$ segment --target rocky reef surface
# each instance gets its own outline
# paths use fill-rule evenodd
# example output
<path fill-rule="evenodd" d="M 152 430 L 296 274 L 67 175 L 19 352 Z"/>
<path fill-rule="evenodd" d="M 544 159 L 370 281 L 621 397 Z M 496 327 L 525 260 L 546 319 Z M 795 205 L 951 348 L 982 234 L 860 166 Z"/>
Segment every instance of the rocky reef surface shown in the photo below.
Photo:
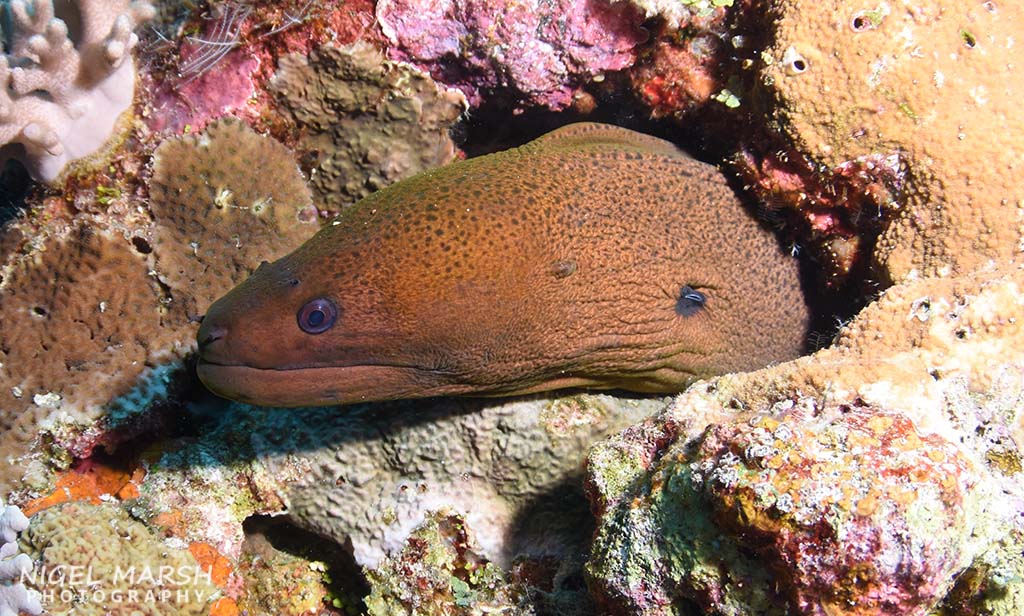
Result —
<path fill-rule="evenodd" d="M 38 184 L 8 164 L 0 184 L 0 484 L 9 505 L 0 516 L 0 612 L 107 613 L 305 614 L 631 613 L 636 614 L 1018 614 L 1024 612 L 1024 473 L 1023 196 L 1019 185 L 1024 117 L 1018 109 L 1021 7 L 1008 2 L 735 0 L 600 0 L 518 3 L 499 12 L 494 3 L 466 1 L 128 3 L 122 0 L 57 3 L 3 2 L 5 43 L 0 62 L 0 155 L 22 163 Z M 793 362 L 697 383 L 674 400 L 576 393 L 505 401 L 436 400 L 327 409 L 269 409 L 211 400 L 190 372 L 196 325 L 208 304 L 259 266 L 298 245 L 332 215 L 380 187 L 490 145 L 486 134 L 533 117 L 538 127 L 584 118 L 619 120 L 705 147 L 785 241 L 809 256 L 810 287 L 845 291 L 861 309 L 826 347 Z M 26 576 L 59 568 L 93 573 L 96 583 Z"/>
<path fill-rule="evenodd" d="M 694 386 L 662 413 L 591 449 L 587 480 L 600 524 L 587 571 L 606 608 L 633 613 L 686 613 L 680 606 L 693 605 L 714 613 L 934 613 L 1013 613 L 1022 608 L 1020 541 L 1024 511 L 1020 451 L 1024 402 L 1020 287 L 1024 273 L 1018 266 L 1004 266 L 954 278 L 918 280 L 891 288 L 842 330 L 833 346 L 803 359 L 749 374 L 724 376 Z"/>

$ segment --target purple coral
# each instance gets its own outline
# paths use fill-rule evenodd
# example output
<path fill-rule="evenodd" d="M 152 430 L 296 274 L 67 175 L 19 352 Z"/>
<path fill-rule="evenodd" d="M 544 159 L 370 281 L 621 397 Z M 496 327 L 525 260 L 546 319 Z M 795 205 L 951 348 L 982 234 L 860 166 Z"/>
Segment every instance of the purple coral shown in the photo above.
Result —
<path fill-rule="evenodd" d="M 428 71 L 439 81 L 462 90 L 473 106 L 479 105 L 485 93 L 493 91 L 512 97 L 518 106 L 542 105 L 557 110 L 569 106 L 580 83 L 598 79 L 603 72 L 626 69 L 636 61 L 635 47 L 647 39 L 647 34 L 640 26 L 644 16 L 630 3 L 610 3 L 605 0 L 524 0 L 512 3 L 497 3 L 478 0 L 381 0 L 377 5 L 377 16 L 383 32 L 392 44 L 390 57 L 411 62 Z"/>
<path fill-rule="evenodd" d="M 107 141 L 120 114 L 130 106 L 133 97 L 135 73 L 130 51 L 139 41 L 133 30 L 138 23 L 152 18 L 155 10 L 148 2 L 123 0 L 80 0 L 56 4 L 46 0 L 12 0 L 5 12 L 14 29 L 7 33 L 10 52 L 0 55 L 0 161 L 13 157 L 22 160 L 35 178 L 48 181 L 55 179 L 70 161 L 90 155 Z"/>

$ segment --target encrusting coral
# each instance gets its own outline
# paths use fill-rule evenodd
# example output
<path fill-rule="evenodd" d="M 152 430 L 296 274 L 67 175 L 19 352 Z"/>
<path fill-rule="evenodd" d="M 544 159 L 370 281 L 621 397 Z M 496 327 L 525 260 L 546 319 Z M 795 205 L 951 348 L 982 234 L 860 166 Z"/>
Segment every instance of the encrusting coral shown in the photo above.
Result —
<path fill-rule="evenodd" d="M 139 40 L 133 28 L 154 16 L 154 9 L 148 2 L 136 0 L 78 0 L 74 2 L 55 3 L 51 0 L 14 0 L 0 8 L 13 30 L 6 32 L 5 51 L 0 57 L 0 160 L 13 157 L 22 161 L 36 179 L 54 180 L 70 162 L 94 153 L 109 139 L 119 115 L 130 107 L 134 95 L 135 70 L 131 52 Z"/>
<path fill-rule="evenodd" d="M 841 275 L 857 260 L 873 259 L 877 275 L 886 282 L 968 271 L 991 260 L 1019 258 L 1024 236 L 1024 196 L 1018 176 L 1024 167 L 1020 102 L 1024 92 L 1015 70 L 1024 63 L 1023 47 L 1016 42 L 1024 24 L 1024 8 L 1016 2 L 956 2 L 929 0 L 910 3 L 776 0 L 766 14 L 773 20 L 774 39 L 761 55 L 756 98 L 761 99 L 767 135 L 752 135 L 739 158 L 741 168 L 764 202 L 798 210 L 809 226 L 814 241 L 824 243 L 832 271 Z M 871 239 L 878 233 L 877 248 L 870 254 Z"/>
<path fill-rule="evenodd" d="M 16 542 L 17 536 L 29 526 L 29 520 L 18 507 L 11 505 L 4 506 L 0 499 L 0 616 L 17 616 L 22 613 L 34 616 L 42 613 L 39 594 L 35 591 L 27 589 L 22 582 L 22 576 L 28 573 L 33 565 L 31 557 L 20 552 Z"/>
<path fill-rule="evenodd" d="M 149 463 L 140 498 L 132 506 L 137 515 L 158 522 L 175 511 L 176 532 L 190 540 L 207 542 L 230 557 L 237 557 L 243 539 L 241 522 L 253 513 L 286 514 L 293 524 L 349 546 L 358 564 L 374 567 L 384 555 L 400 548 L 428 511 L 445 507 L 462 514 L 474 530 L 483 555 L 503 567 L 516 558 L 578 559 L 588 536 L 586 501 L 581 491 L 580 466 L 588 444 L 663 407 L 665 401 L 618 399 L 604 395 L 582 395 L 553 400 L 480 401 L 455 399 L 332 408 L 306 409 L 271 409 L 235 404 L 219 411 L 216 428 Z"/>
<path fill-rule="evenodd" d="M 300 159 L 310 160 L 310 184 L 317 197 L 318 206 L 334 212 L 396 181 L 454 160 L 457 151 L 448 131 L 467 108 L 465 98 L 458 90 L 441 88 L 426 74 L 404 64 L 387 61 L 376 48 L 360 41 L 347 47 L 321 46 L 308 55 L 290 54 L 279 59 L 279 68 L 269 85 L 293 116 L 302 131 L 295 148 Z"/>
<path fill-rule="evenodd" d="M 1024 492 L 1021 488 L 1024 392 L 1019 376 L 1024 367 L 1024 302 L 1019 297 L 1024 271 L 1011 265 L 953 278 L 925 279 L 893 287 L 843 329 L 834 345 L 814 355 L 753 373 L 726 376 L 695 385 L 659 417 L 631 428 L 591 451 L 588 465 L 591 494 L 601 521 L 588 571 L 603 604 L 626 613 L 663 613 L 684 598 L 713 613 L 927 613 L 942 606 L 947 597 L 982 613 L 1017 614 L 1024 603 L 1024 590 L 1012 582 L 1024 573 L 1014 538 L 1021 536 Z M 971 572 L 973 592 L 951 593 L 965 569 Z"/>
<path fill-rule="evenodd" d="M 318 229 L 318 216 L 309 192 L 290 151 L 272 138 L 261 136 L 239 120 L 221 120 L 212 124 L 201 135 L 181 137 L 164 142 L 154 154 L 154 173 L 151 182 L 151 211 L 156 226 L 153 251 L 156 258 L 155 269 L 166 284 L 186 296 L 190 315 L 201 315 L 211 303 L 244 279 L 264 260 L 272 261 L 292 250 Z"/>
<path fill-rule="evenodd" d="M 299 171 L 287 148 L 235 121 L 213 123 L 207 133 L 168 141 L 157 151 L 150 208 L 153 224 L 106 220 L 102 216 L 82 217 L 69 224 L 52 224 L 36 237 L 29 237 L 16 223 L 7 226 L 0 272 L 0 438 L 5 454 L 0 462 L 0 478 L 6 486 L 16 486 L 24 474 L 38 470 L 39 462 L 64 466 L 73 458 L 88 457 L 98 444 L 110 448 L 145 427 L 147 409 L 168 397 L 172 376 L 195 345 L 195 325 L 191 320 L 213 300 L 246 277 L 262 260 L 291 250 L 317 228 L 317 217 Z M 39 451 L 44 440 L 48 450 L 45 461 L 25 458 L 30 451 Z"/>
<path fill-rule="evenodd" d="M 132 519 L 118 505 L 108 504 L 69 503 L 37 513 L 21 540 L 22 547 L 37 563 L 37 575 L 26 580 L 40 592 L 47 612 L 56 616 L 66 614 L 100 615 L 113 613 L 157 615 L 170 613 L 197 616 L 209 613 L 210 604 L 220 596 L 210 572 L 203 568 L 186 546 L 171 545 L 140 522 Z"/>
<path fill-rule="evenodd" d="M 429 513 L 424 522 L 409 536 L 403 549 L 384 559 L 376 569 L 366 571 L 371 590 L 365 601 L 368 615 L 375 616 L 421 612 L 439 616 L 488 613 L 534 614 L 525 587 L 507 582 L 502 572 L 479 553 L 472 531 L 461 516 L 446 510 Z"/>
<path fill-rule="evenodd" d="M 635 61 L 635 47 L 646 39 L 646 34 L 640 26 L 644 16 L 628 2 L 561 0 L 554 2 L 531 1 L 510 4 L 453 0 L 426 2 L 419 0 L 381 0 L 376 7 L 377 20 L 391 45 L 388 53 L 392 58 L 407 61 L 430 72 L 439 82 L 462 90 L 474 107 L 485 99 L 510 101 L 515 107 L 545 106 L 556 110 L 568 107 L 584 82 L 602 79 L 604 72 L 624 69 Z"/>
<path fill-rule="evenodd" d="M 26 452 L 30 443 L 39 438 L 41 429 L 49 431 L 55 442 L 80 458 L 87 455 L 118 422 L 107 414 L 119 408 L 117 400 L 131 396 L 156 397 L 157 392 L 142 393 L 147 387 L 161 388 L 160 375 L 151 370 L 165 362 L 182 357 L 191 343 L 181 329 L 188 323 L 149 272 L 144 259 L 121 234 L 97 225 L 82 223 L 46 238 L 39 238 L 6 256 L 0 285 L 0 440 L 4 447 L 4 467 Z M 101 430 L 95 423 L 105 417 L 108 423 Z M 14 461 L 14 467 L 25 467 L 25 461 Z"/>

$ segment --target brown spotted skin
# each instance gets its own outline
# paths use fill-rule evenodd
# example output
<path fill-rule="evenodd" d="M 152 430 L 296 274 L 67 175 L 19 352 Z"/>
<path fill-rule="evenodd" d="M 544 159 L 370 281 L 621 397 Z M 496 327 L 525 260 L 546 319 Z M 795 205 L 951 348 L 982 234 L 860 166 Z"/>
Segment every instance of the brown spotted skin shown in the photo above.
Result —
<path fill-rule="evenodd" d="M 252 277 L 212 305 L 200 328 L 200 377 L 211 390 L 226 397 L 264 405 L 297 406 L 444 395 L 508 395 L 576 386 L 676 393 L 698 377 L 756 368 L 799 355 L 809 320 L 794 260 L 780 250 L 774 237 L 751 219 L 715 168 L 686 156 L 667 142 L 613 126 L 578 124 L 562 128 L 522 147 L 449 165 L 405 180 L 360 201 L 290 255 L 258 269 Z M 329 297 L 341 312 L 333 328 L 312 336 L 299 329 L 296 315 L 307 300 Z M 684 284 L 704 293 L 707 304 L 682 315 L 676 307 Z"/>

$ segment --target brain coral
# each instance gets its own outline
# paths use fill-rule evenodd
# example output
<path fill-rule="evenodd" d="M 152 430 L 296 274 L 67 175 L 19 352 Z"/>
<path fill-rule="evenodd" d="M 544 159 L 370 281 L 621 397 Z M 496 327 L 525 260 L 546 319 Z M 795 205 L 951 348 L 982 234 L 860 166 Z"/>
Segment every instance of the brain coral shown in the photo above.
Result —
<path fill-rule="evenodd" d="M 43 604 L 49 614 L 101 615 L 115 613 L 158 616 L 169 613 L 200 616 L 209 613 L 209 605 L 219 593 L 209 574 L 200 567 L 189 550 L 171 546 L 141 523 L 130 518 L 121 507 L 109 504 L 70 503 L 35 514 L 21 541 L 23 549 L 36 560 L 36 576 L 27 581 L 43 594 Z"/>
<path fill-rule="evenodd" d="M 767 14 L 775 19 L 774 40 L 762 54 L 760 93 L 768 104 L 768 127 L 778 137 L 759 148 L 778 152 L 746 153 L 745 167 L 752 168 L 769 200 L 801 207 L 816 233 L 841 240 L 858 231 L 880 232 L 873 260 L 881 277 L 893 281 L 949 272 L 964 272 L 994 259 L 1018 258 L 1024 246 L 1024 193 L 1019 177 L 1024 165 L 1024 123 L 1020 105 L 1024 90 L 1016 72 L 1024 63 L 1019 37 L 1024 25 L 1024 6 L 1015 2 L 952 2 L 945 0 L 894 2 L 854 0 L 776 0 Z"/>
<path fill-rule="evenodd" d="M 407 65 L 388 61 L 373 46 L 359 42 L 347 47 L 322 46 L 308 55 L 292 54 L 282 57 L 271 86 L 302 130 L 297 146 L 300 156 L 312 165 L 310 182 L 320 206 L 335 212 L 394 182 L 424 170 L 450 162 L 457 152 L 447 131 L 466 109 L 465 99 L 459 91 L 441 88 L 427 75 Z"/>
<path fill-rule="evenodd" d="M 290 151 L 271 138 L 260 136 L 239 120 L 223 120 L 210 125 L 204 133 L 165 141 L 155 152 L 153 177 L 150 184 L 152 214 L 156 227 L 153 251 L 156 258 L 155 268 L 163 282 L 183 295 L 190 315 L 201 314 L 207 306 L 245 278 L 264 260 L 273 261 L 294 249 L 317 230 L 317 213 L 311 202 L 311 197 Z"/>
<path fill-rule="evenodd" d="M 834 346 L 807 357 L 749 374 L 725 376 L 695 385 L 661 416 L 633 427 L 591 451 L 588 466 L 591 495 L 601 520 L 589 570 L 603 603 L 627 613 L 672 613 L 690 601 L 713 613 L 927 613 L 944 605 L 970 605 L 970 613 L 1015 614 L 1024 603 L 1024 589 L 1014 582 L 1024 570 L 1016 542 L 1024 529 L 1024 491 L 1021 487 L 1024 402 L 1024 302 L 1020 295 L 1024 269 L 1007 265 L 957 277 L 923 279 L 893 287 L 842 330 Z"/>

